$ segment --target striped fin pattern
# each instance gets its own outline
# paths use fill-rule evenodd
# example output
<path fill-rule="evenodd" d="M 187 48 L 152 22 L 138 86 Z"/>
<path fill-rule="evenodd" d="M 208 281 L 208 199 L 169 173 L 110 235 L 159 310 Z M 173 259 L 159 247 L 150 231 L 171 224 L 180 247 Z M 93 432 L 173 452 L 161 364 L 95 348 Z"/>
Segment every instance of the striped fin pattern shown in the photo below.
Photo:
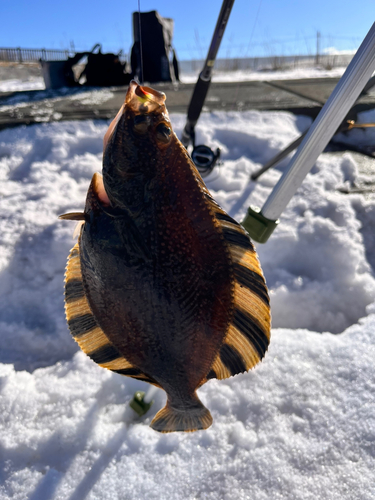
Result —
<path fill-rule="evenodd" d="M 111 342 L 97 323 L 92 313 L 84 291 L 81 269 L 79 250 L 79 243 L 77 243 L 70 252 L 66 269 L 65 278 L 65 309 L 68 326 L 73 337 L 83 351 L 94 361 L 102 367 L 121 374 L 156 384 L 155 381 L 140 371 L 124 358 Z"/>
<path fill-rule="evenodd" d="M 204 194 L 217 223 L 220 225 L 223 237 L 227 244 L 232 264 L 234 279 L 234 307 L 233 316 L 221 348 L 215 359 L 210 371 L 203 383 L 212 378 L 224 379 L 236 374 L 246 372 L 257 364 L 264 356 L 269 344 L 271 323 L 269 298 L 262 272 L 256 253 L 249 237 L 241 225 L 228 215 L 213 199 L 207 189 Z"/>

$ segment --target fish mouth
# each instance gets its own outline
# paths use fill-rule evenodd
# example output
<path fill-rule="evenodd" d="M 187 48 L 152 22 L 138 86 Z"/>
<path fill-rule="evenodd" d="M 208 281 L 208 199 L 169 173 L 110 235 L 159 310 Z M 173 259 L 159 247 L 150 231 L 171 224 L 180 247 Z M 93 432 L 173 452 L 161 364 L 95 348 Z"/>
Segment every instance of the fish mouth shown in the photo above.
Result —
<path fill-rule="evenodd" d="M 125 106 L 131 110 L 134 114 L 146 114 L 154 112 L 165 106 L 166 95 L 163 93 L 149 87 L 139 85 L 134 79 L 130 83 L 125 99 Z"/>
<path fill-rule="evenodd" d="M 139 85 L 135 80 L 131 80 L 128 90 L 126 94 L 125 101 L 114 119 L 111 123 L 103 139 L 103 146 L 105 150 L 110 139 L 119 121 L 123 115 L 126 109 L 130 109 L 134 115 L 147 114 L 152 113 L 156 111 L 165 116 L 168 116 L 165 106 L 166 95 L 163 93 L 149 87 Z"/>

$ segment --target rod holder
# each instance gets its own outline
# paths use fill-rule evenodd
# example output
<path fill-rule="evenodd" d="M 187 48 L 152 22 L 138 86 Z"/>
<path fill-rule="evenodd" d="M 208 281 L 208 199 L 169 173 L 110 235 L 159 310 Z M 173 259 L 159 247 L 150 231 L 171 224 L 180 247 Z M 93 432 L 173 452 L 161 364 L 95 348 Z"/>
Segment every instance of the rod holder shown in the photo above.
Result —
<path fill-rule="evenodd" d="M 145 400 L 145 397 L 146 393 L 142 391 L 136 391 L 133 398 L 129 404 L 129 405 L 140 417 L 147 413 L 149 409 L 150 409 L 154 402 L 153 400 L 147 403 Z"/>
<path fill-rule="evenodd" d="M 267 218 L 262 214 L 260 208 L 254 206 L 250 206 L 244 219 L 241 224 L 246 230 L 249 234 L 251 238 L 260 243 L 266 243 L 269 238 L 277 226 L 279 222 L 279 220 L 274 221 Z"/>

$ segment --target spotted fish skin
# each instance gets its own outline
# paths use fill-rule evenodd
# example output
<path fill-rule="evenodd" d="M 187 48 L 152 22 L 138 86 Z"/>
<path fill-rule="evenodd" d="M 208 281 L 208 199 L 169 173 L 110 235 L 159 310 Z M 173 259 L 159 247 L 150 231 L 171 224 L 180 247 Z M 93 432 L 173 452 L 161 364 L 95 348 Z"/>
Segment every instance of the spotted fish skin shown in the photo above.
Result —
<path fill-rule="evenodd" d="M 69 259 L 66 277 L 66 311 L 70 331 L 86 353 L 96 362 L 119 373 L 150 382 L 164 389 L 168 397 L 167 405 L 156 416 L 150 426 L 161 432 L 188 431 L 208 428 L 213 418 L 197 397 L 196 389 L 211 378 L 223 378 L 246 371 L 262 359 L 269 344 L 270 318 L 268 294 L 255 251 L 244 229 L 219 207 L 212 198 L 184 148 L 172 131 L 162 94 L 131 82 L 124 105 L 106 135 L 103 162 L 103 181 L 96 173 L 89 189 L 79 241 Z M 72 306 L 78 301 L 84 305 Z"/>

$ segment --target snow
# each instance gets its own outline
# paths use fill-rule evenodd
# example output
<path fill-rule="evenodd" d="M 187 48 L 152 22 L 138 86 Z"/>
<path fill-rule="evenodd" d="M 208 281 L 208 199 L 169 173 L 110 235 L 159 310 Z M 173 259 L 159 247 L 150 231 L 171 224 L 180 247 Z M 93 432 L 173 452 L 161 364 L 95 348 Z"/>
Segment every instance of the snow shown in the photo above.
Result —
<path fill-rule="evenodd" d="M 200 391 L 203 402 L 209 405 L 216 421 L 208 431 L 182 435 L 159 435 L 147 426 L 151 417 L 145 417 L 142 422 L 133 422 L 124 405 L 141 384 L 113 375 L 89 362 L 83 353 L 77 353 L 72 360 L 30 373 L 14 371 L 10 365 L 3 365 L 4 386 L 1 418 L 3 425 L 1 436 L 5 459 L 2 498 L 57 499 L 189 499 L 281 499 L 285 498 L 372 499 L 374 494 L 374 392 L 373 361 L 375 353 L 371 330 L 375 327 L 374 315 L 340 336 L 322 335 L 305 330 L 276 330 L 266 360 L 254 372 L 224 381 L 207 383 Z M 160 407 L 163 399 L 159 395 L 154 406 Z"/>
<path fill-rule="evenodd" d="M 35 90 L 40 90 L 45 89 L 44 79 L 41 77 L 31 77 L 24 80 L 14 79 L 4 80 L 0 81 L 0 92 L 13 92 Z"/>
<path fill-rule="evenodd" d="M 101 169 L 102 141 L 108 121 L 46 123 L 0 131 L 0 328 L 2 343 L 0 354 L 0 499 L 29 500 L 207 499 L 211 500 L 284 499 L 369 500 L 375 497 L 375 373 L 375 277 L 375 195 L 343 195 L 339 189 L 367 179 L 354 154 L 323 153 L 285 211 L 278 227 L 266 245 L 256 245 L 271 294 L 273 326 L 270 348 L 263 362 L 249 373 L 221 381 L 212 380 L 199 390 L 199 396 L 212 413 L 214 422 L 210 429 L 190 434 L 160 435 L 147 426 L 166 400 L 159 389 L 150 412 L 139 420 L 127 405 L 136 390 L 147 390 L 147 384 L 100 369 L 77 348 L 66 327 L 63 309 L 63 277 L 67 254 L 74 243 L 72 236 L 74 224 L 56 219 L 59 213 L 81 210 L 92 174 Z M 241 221 L 249 204 L 262 206 L 289 159 L 263 175 L 257 183 L 248 183 L 251 174 L 310 126 L 310 119 L 284 112 L 203 113 L 197 127 L 197 142 L 221 148 L 223 162 L 205 179 L 213 195 L 230 214 Z M 372 129 L 350 131 L 347 139 L 369 144 L 374 142 Z M 185 123 L 184 115 L 171 115 L 175 131 L 179 136 Z M 373 111 L 361 115 L 363 121 L 375 121 Z"/>

